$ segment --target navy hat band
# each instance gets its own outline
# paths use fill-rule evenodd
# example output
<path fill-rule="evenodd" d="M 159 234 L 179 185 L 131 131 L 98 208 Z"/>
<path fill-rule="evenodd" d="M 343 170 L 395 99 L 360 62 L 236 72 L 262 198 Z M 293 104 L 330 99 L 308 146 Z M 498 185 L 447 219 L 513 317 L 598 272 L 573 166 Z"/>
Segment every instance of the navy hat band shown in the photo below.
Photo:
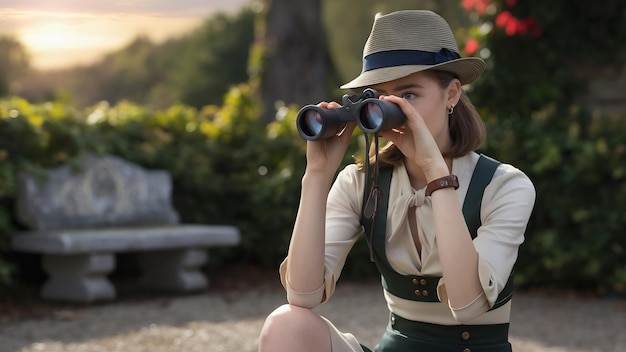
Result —
<path fill-rule="evenodd" d="M 417 50 L 395 50 L 376 52 L 365 56 L 363 60 L 363 72 L 382 68 L 409 65 L 435 65 L 461 58 L 460 54 L 452 50 L 443 47 L 439 52 L 433 52 Z"/>

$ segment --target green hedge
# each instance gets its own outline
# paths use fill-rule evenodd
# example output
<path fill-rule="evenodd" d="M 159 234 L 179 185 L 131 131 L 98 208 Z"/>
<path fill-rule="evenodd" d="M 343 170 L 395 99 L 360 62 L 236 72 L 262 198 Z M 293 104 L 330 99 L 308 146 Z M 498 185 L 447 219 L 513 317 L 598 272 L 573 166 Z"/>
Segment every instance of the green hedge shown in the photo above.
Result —
<path fill-rule="evenodd" d="M 237 225 L 243 234 L 241 246 L 232 250 L 215 251 L 211 261 L 215 266 L 224 258 L 273 266 L 286 252 L 289 229 L 292 225 L 299 197 L 298 188 L 304 165 L 304 142 L 294 136 L 293 111 L 283 109 L 287 114 L 282 121 L 278 121 L 266 127 L 256 121 L 258 105 L 247 86 L 243 85 L 232 90 L 227 96 L 223 108 L 209 106 L 200 111 L 190 107 L 177 105 L 162 111 L 153 111 L 128 103 L 121 103 L 112 107 L 103 103 L 80 112 L 61 102 L 32 105 L 18 97 L 0 101 L 0 253 L 8 253 L 11 235 L 21 227 L 14 217 L 15 180 L 19 170 L 56 166 L 84 152 L 107 153 L 114 154 L 149 168 L 167 169 L 172 173 L 174 186 L 174 205 L 179 212 L 183 221 L 193 223 L 225 223 Z M 0 274 L 6 282 L 9 262 L 0 262 Z"/>
<path fill-rule="evenodd" d="M 626 293 L 626 237 L 622 233 L 626 226 L 626 169 L 625 146 L 626 136 L 625 111 L 604 117 L 590 105 L 589 80 L 611 78 L 623 68 L 623 57 L 626 52 L 626 4 L 610 0 L 597 0 L 591 8 L 585 0 L 477 0 L 462 2 L 462 6 L 471 13 L 472 27 L 457 34 L 469 44 L 464 46 L 467 54 L 485 57 L 488 67 L 486 74 L 472 87 L 471 96 L 489 125 L 489 136 L 485 151 L 495 157 L 518 166 L 528 174 L 537 188 L 537 201 L 527 233 L 527 240 L 521 249 L 516 281 L 520 285 L 556 286 L 584 290 L 615 291 Z M 608 76 L 597 76 L 598 71 Z"/>
<path fill-rule="evenodd" d="M 626 293 L 626 236 L 622 233 L 626 226 L 626 124 L 624 120 L 603 118 L 590 120 L 586 113 L 574 111 L 560 116 L 549 113 L 539 113 L 525 121 L 492 121 L 489 125 L 488 141 L 483 151 L 499 159 L 513 164 L 525 171 L 534 183 L 537 191 L 537 200 L 526 235 L 526 240 L 521 248 L 516 279 L 517 285 L 565 288 Z"/>
<path fill-rule="evenodd" d="M 20 226 L 14 218 L 15 178 L 20 170 L 56 166 L 83 152 L 112 153 L 149 168 L 168 169 L 173 177 L 175 206 L 186 223 L 228 223 L 237 225 L 242 231 L 242 245 L 232 249 L 213 250 L 211 266 L 220 266 L 226 261 L 275 267 L 285 256 L 299 198 L 300 181 L 305 165 L 305 143 L 294 129 L 295 108 L 282 107 L 275 123 L 263 127 L 257 120 L 258 104 L 246 85 L 231 90 L 222 107 L 207 107 L 200 111 L 186 106 L 174 106 L 164 111 L 153 111 L 128 103 L 111 106 L 100 104 L 84 111 L 77 111 L 62 102 L 31 104 L 19 98 L 0 100 L 0 252 L 7 258 L 9 239 Z M 592 119 L 582 110 L 557 112 L 548 110 L 523 120 L 489 121 L 489 141 L 481 151 L 523 169 L 535 183 L 538 197 L 518 263 L 516 281 L 519 286 L 558 286 L 584 290 L 595 289 L 623 292 L 626 285 L 625 236 L 621 233 L 626 226 L 626 123 L 613 119 Z M 349 260 L 345 276 L 372 274 L 375 269 L 369 261 L 364 241 L 360 241 Z M 361 153 L 361 136 L 356 132 L 351 152 L 346 155 L 345 164 L 352 160 L 351 154 Z M 5 280 L 9 278 L 10 261 L 4 260 L 0 265 L 0 274 Z"/>

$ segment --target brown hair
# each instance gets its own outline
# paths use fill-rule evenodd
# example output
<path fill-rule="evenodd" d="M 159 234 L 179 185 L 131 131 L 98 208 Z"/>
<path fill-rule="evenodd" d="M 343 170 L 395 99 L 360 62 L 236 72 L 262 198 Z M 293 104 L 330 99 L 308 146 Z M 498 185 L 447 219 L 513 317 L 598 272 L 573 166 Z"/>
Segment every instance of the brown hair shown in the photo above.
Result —
<path fill-rule="evenodd" d="M 450 149 L 442 152 L 442 155 L 447 158 L 455 158 L 463 156 L 479 148 L 484 141 L 486 136 L 486 128 L 484 122 L 478 112 L 464 92 L 462 90 L 460 99 L 453 112 L 449 117 L 449 131 L 452 144 Z M 399 164 L 402 160 L 404 156 L 394 143 L 390 142 L 380 148 L 378 158 L 381 166 L 394 166 Z M 432 70 L 423 72 L 430 72 L 438 83 L 441 89 L 445 89 L 456 76 L 452 73 L 446 71 Z M 370 143 L 369 154 L 369 161 L 372 165 L 375 159 L 375 143 Z M 356 160 L 361 170 L 364 166 L 362 161 Z"/>

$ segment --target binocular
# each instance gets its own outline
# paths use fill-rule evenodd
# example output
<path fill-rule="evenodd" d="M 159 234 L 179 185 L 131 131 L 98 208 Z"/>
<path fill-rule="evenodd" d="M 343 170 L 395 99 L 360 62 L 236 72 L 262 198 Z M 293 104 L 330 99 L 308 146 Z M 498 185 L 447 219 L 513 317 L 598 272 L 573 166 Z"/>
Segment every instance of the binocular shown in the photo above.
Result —
<path fill-rule="evenodd" d="M 406 117 L 397 104 L 378 99 L 378 93 L 373 89 L 367 88 L 361 94 L 349 95 L 344 95 L 342 99 L 342 107 L 330 109 L 321 108 L 315 105 L 307 105 L 300 109 L 296 118 L 297 130 L 305 140 L 317 140 L 338 135 L 345 127 L 347 122 L 355 121 L 364 133 L 373 134 L 383 130 L 400 127 L 405 121 Z"/>

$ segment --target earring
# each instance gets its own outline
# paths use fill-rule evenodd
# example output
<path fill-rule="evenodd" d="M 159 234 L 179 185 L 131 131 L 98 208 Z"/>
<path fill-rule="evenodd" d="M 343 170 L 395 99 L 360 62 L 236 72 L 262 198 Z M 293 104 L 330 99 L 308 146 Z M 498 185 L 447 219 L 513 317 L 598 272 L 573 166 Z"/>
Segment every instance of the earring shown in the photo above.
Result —
<path fill-rule="evenodd" d="M 453 113 L 454 109 L 454 105 L 452 105 L 448 110 L 448 114 L 451 115 Z"/>

